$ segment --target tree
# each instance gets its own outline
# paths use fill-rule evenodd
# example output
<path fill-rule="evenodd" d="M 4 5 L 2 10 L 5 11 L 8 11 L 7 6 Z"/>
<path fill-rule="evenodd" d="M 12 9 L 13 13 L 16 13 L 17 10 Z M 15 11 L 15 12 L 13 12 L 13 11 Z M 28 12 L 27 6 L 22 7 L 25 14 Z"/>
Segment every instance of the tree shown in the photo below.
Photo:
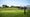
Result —
<path fill-rule="evenodd" d="M 11 8 L 15 8 L 15 6 L 11 6 Z"/>
<path fill-rule="evenodd" d="M 13 7 L 15 6 L 10 6 Z"/>
<path fill-rule="evenodd" d="M 0 8 L 1 8 L 1 7 L 0 6 Z"/>
<path fill-rule="evenodd" d="M 3 7 L 4 8 L 10 7 L 6 5 L 2 5 Z"/>
<path fill-rule="evenodd" d="M 21 9 L 24 9 L 24 7 L 21 7 Z"/>

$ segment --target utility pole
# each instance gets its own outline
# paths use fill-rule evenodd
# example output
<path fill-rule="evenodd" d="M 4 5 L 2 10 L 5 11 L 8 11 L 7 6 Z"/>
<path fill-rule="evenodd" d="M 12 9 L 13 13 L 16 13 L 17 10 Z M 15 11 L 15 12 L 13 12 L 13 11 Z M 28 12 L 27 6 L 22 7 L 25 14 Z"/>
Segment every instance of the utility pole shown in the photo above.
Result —
<path fill-rule="evenodd" d="M 27 17 L 26 11 L 27 7 L 24 7 L 24 17 Z"/>
<path fill-rule="evenodd" d="M 26 15 L 26 9 L 28 8 L 24 7 L 24 15 Z"/>

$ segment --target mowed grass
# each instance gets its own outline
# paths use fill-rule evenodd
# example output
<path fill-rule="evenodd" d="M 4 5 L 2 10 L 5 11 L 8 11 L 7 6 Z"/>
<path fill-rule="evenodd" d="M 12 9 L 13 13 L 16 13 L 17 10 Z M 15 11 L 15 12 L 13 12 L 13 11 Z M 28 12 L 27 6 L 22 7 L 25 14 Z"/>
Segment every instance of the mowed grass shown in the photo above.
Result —
<path fill-rule="evenodd" d="M 19 10 L 16 8 L 7 8 L 5 9 L 6 8 L 0 10 L 0 17 L 24 17 L 24 10 Z"/>
<path fill-rule="evenodd" d="M 30 17 L 30 10 L 27 10 L 27 17 Z"/>

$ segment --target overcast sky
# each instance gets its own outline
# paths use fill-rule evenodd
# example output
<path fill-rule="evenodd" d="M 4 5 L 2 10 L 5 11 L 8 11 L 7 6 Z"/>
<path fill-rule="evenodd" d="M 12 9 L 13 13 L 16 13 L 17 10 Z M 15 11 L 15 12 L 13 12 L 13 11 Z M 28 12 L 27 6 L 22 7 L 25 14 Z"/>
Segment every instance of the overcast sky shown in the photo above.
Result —
<path fill-rule="evenodd" d="M 9 6 L 13 5 L 15 6 L 19 5 L 18 6 L 22 5 L 23 6 L 30 5 L 30 0 L 0 0 L 0 5 L 1 7 L 4 3 L 5 4 Z"/>

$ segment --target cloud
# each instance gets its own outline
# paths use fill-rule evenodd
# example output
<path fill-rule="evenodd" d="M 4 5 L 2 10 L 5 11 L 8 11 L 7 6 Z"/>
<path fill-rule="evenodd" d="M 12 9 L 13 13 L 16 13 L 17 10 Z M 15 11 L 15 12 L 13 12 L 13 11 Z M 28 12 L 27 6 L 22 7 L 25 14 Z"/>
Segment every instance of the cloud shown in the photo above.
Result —
<path fill-rule="evenodd" d="M 0 0 L 0 5 L 5 4 L 9 5 L 9 6 L 13 5 L 16 6 L 20 6 L 20 5 L 24 6 L 25 5 L 29 5 L 30 4 L 30 0 Z"/>

